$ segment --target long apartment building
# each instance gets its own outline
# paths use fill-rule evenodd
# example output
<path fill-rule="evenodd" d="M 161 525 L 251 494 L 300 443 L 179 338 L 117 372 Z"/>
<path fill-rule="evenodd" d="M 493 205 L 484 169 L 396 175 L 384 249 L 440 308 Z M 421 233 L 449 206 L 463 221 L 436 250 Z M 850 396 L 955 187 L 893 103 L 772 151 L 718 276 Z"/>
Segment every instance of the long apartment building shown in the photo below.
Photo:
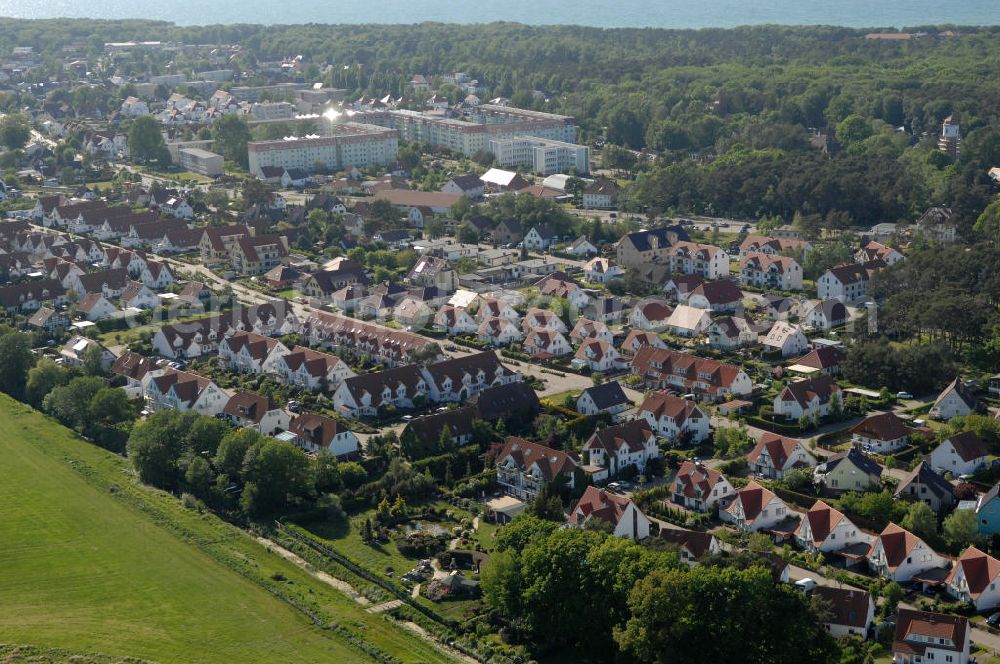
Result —
<path fill-rule="evenodd" d="M 401 140 L 427 142 L 437 147 L 446 148 L 470 156 L 480 151 L 491 151 L 491 141 L 504 141 L 529 137 L 572 143 L 576 138 L 576 126 L 573 117 L 487 104 L 475 108 L 464 120 L 407 110 L 375 110 L 360 113 L 354 116 L 358 120 L 371 124 L 396 129 Z"/>
<path fill-rule="evenodd" d="M 310 136 L 248 143 L 249 171 L 258 177 L 262 177 L 262 167 L 269 167 L 313 171 L 318 163 L 323 163 L 328 170 L 340 170 L 350 165 L 362 167 L 374 164 L 387 165 L 397 158 L 398 144 L 397 131 L 391 128 L 353 122 L 331 125 L 328 136 Z"/>
<path fill-rule="evenodd" d="M 582 175 L 589 172 L 590 149 L 586 146 L 560 141 L 526 136 L 511 139 L 490 141 L 490 150 L 501 168 L 514 168 L 527 165 L 535 174 L 544 175 L 569 172 L 572 168 Z"/>

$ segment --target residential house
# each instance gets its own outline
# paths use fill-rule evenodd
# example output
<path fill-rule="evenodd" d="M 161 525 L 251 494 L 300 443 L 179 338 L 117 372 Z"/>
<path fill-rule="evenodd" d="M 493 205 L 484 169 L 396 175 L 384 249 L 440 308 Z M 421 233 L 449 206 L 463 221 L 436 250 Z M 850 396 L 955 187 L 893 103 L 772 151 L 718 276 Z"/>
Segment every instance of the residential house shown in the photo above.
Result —
<path fill-rule="evenodd" d="M 138 277 L 139 280 L 150 289 L 159 291 L 165 289 L 169 286 L 174 283 L 175 279 L 168 265 L 163 262 L 151 260 L 146 260 L 142 265 Z"/>
<path fill-rule="evenodd" d="M 408 283 L 419 286 L 436 287 L 445 292 L 454 292 L 458 287 L 458 274 L 447 260 L 428 255 L 420 256 L 417 262 L 407 275 L 406 279 Z"/>
<path fill-rule="evenodd" d="M 647 331 L 632 329 L 621 344 L 620 350 L 623 355 L 631 357 L 635 355 L 641 348 L 647 346 L 665 350 L 669 347 L 657 334 Z"/>
<path fill-rule="evenodd" d="M 493 231 L 493 236 L 494 240 L 498 245 L 505 246 L 512 246 L 518 243 L 522 242 L 524 235 L 519 222 L 512 218 L 501 221 Z"/>
<path fill-rule="evenodd" d="M 245 237 L 238 240 L 230 252 L 230 256 L 233 269 L 240 275 L 258 275 L 263 274 L 287 260 L 289 251 L 286 237 L 272 234 L 249 237 Z"/>
<path fill-rule="evenodd" d="M 834 639 L 854 636 L 866 641 L 874 621 L 875 611 L 875 604 L 870 594 L 866 591 L 851 587 L 818 586 L 812 590 L 812 596 L 820 598 L 829 608 L 829 612 L 822 624 Z"/>
<path fill-rule="evenodd" d="M 325 453 L 343 459 L 356 457 L 359 447 L 358 437 L 351 431 L 347 429 L 335 419 L 312 413 L 304 413 L 293 418 L 287 428 L 290 440 L 306 451 L 312 453 Z"/>
<path fill-rule="evenodd" d="M 639 267 L 647 264 L 656 263 L 670 265 L 669 254 L 671 247 L 678 243 L 689 239 L 686 231 L 680 226 L 670 226 L 627 233 L 616 243 L 616 254 L 618 264 L 624 267 Z"/>
<path fill-rule="evenodd" d="M 929 506 L 935 513 L 948 512 L 955 506 L 956 500 L 953 487 L 941 474 L 932 469 L 927 462 L 921 460 L 913 470 L 900 480 L 894 493 L 894 497 L 898 500 L 907 500 L 923 502 Z"/>
<path fill-rule="evenodd" d="M 1000 604 L 1000 560 L 970 545 L 960 556 L 951 570 L 945 582 L 945 591 L 955 600 L 973 604 L 979 613 L 995 611 Z"/>
<path fill-rule="evenodd" d="M 477 332 L 478 324 L 473 317 L 469 315 L 465 308 L 459 307 L 448 304 L 441 306 L 435 315 L 433 321 L 433 329 L 446 332 L 450 336 L 474 334 Z"/>
<path fill-rule="evenodd" d="M 972 474 L 986 466 L 989 462 L 990 450 L 986 443 L 973 431 L 968 431 L 953 435 L 943 441 L 932 451 L 929 457 L 930 466 L 942 473 L 949 472 L 955 477 Z"/>
<path fill-rule="evenodd" d="M 481 322 L 490 318 L 502 318 L 516 323 L 520 323 L 520 316 L 510 303 L 505 300 L 497 298 L 485 298 L 481 302 L 476 314 L 477 320 Z"/>
<path fill-rule="evenodd" d="M 120 300 L 123 307 L 137 309 L 151 309 L 160 305 L 160 297 L 144 284 L 145 283 L 130 280 L 127 286 L 122 292 Z"/>
<path fill-rule="evenodd" d="M 583 189 L 582 202 L 584 209 L 614 209 L 621 188 L 612 180 L 605 178 L 598 178 Z"/>
<path fill-rule="evenodd" d="M 741 243 L 739 249 L 740 258 L 755 254 L 761 254 L 769 256 L 795 256 L 801 258 L 813 249 L 811 243 L 800 239 L 765 236 L 753 234 L 748 234 Z"/>
<path fill-rule="evenodd" d="M 825 331 L 846 325 L 849 320 L 848 310 L 844 304 L 838 300 L 834 299 L 826 299 L 819 302 L 809 310 L 806 319 L 807 323 L 811 328 Z"/>
<path fill-rule="evenodd" d="M 337 348 L 355 357 L 365 355 L 382 364 L 393 367 L 409 364 L 415 355 L 427 361 L 441 355 L 440 347 L 425 337 L 412 333 L 321 311 L 313 311 L 302 327 L 303 336 L 313 346 Z"/>
<path fill-rule="evenodd" d="M 544 484 L 559 481 L 569 488 L 575 487 L 575 475 L 578 465 L 576 459 L 569 453 L 515 437 L 509 437 L 499 451 L 496 464 L 497 482 L 504 493 L 526 502 L 533 500 L 538 494 Z"/>
<path fill-rule="evenodd" d="M 580 344 L 586 339 L 600 339 L 608 342 L 612 342 L 614 337 L 605 323 L 584 317 L 580 317 L 569 336 L 571 342 L 575 344 Z"/>
<path fill-rule="evenodd" d="M 874 261 L 881 261 L 890 266 L 904 259 L 904 255 L 896 249 L 887 246 L 879 242 L 873 240 L 868 242 L 854 254 L 855 261 L 859 263 L 868 263 Z"/>
<path fill-rule="evenodd" d="M 660 436 L 676 444 L 699 443 L 708 437 L 709 429 L 709 417 L 697 405 L 694 401 L 658 391 L 654 391 L 647 394 L 643 402 L 639 407 L 637 416 L 646 420 Z"/>
<path fill-rule="evenodd" d="M 975 510 L 977 517 L 977 523 L 980 535 L 991 535 L 1000 532 L 1000 498 L 997 497 L 1000 492 L 1000 483 L 996 483 L 990 490 L 978 497 L 975 506 Z"/>
<path fill-rule="evenodd" d="M 724 279 L 704 282 L 696 287 L 689 295 L 686 304 L 695 308 L 706 309 L 714 314 L 735 312 L 739 309 L 743 295 L 742 291 L 731 281 Z"/>
<path fill-rule="evenodd" d="M 333 393 L 333 400 L 336 410 L 343 415 L 354 418 L 376 415 L 382 409 L 390 408 L 403 409 L 413 408 L 415 399 L 429 398 L 430 388 L 420 368 L 415 365 L 408 365 L 355 376 L 343 380 Z"/>
<path fill-rule="evenodd" d="M 798 420 L 804 416 L 810 419 L 818 417 L 825 417 L 835 408 L 843 406 L 842 390 L 830 376 L 820 376 L 788 383 L 774 399 L 773 404 L 775 415 L 783 416 L 788 420 Z"/>
<path fill-rule="evenodd" d="M 958 238 L 957 226 L 952 208 L 936 206 L 926 210 L 915 223 L 917 234 L 927 239 L 945 243 L 953 242 Z"/>
<path fill-rule="evenodd" d="M 425 366 L 422 370 L 425 382 L 429 389 L 428 397 L 435 402 L 465 402 L 473 395 L 493 386 L 502 385 L 521 380 L 521 375 L 511 370 L 501 363 L 495 352 L 483 351 L 478 353 L 450 358 Z"/>
<path fill-rule="evenodd" d="M 59 330 L 68 329 L 72 321 L 66 313 L 62 311 L 58 311 L 50 307 L 41 307 L 28 319 L 27 324 L 31 327 L 42 330 L 51 334 Z"/>
<path fill-rule="evenodd" d="M 583 309 L 588 305 L 590 298 L 586 291 L 572 279 L 562 272 L 554 272 L 545 277 L 534 284 L 540 295 L 550 297 L 566 299 L 574 308 Z"/>
<path fill-rule="evenodd" d="M 138 353 L 127 350 L 116 358 L 110 369 L 111 373 L 124 379 L 125 383 L 123 388 L 130 399 L 142 398 L 143 394 L 143 380 L 147 374 L 157 368 L 153 360 Z"/>
<path fill-rule="evenodd" d="M 934 662 L 946 662 L 950 664 L 970 664 L 970 631 L 967 617 L 962 616 L 913 610 L 906 608 L 902 608 L 897 611 L 895 631 L 892 649 L 893 664 L 924 664 Z"/>
<path fill-rule="evenodd" d="M 894 413 L 890 411 L 868 417 L 851 428 L 852 444 L 867 453 L 885 455 L 894 453 L 904 448 L 908 444 L 910 431 L 905 422 Z"/>
<path fill-rule="evenodd" d="M 0 287 L 0 305 L 9 313 L 31 313 L 36 311 L 43 305 L 58 307 L 66 303 L 66 289 L 57 281 L 50 279 L 44 279 L 37 281 L 30 281 L 4 287 Z"/>
<path fill-rule="evenodd" d="M 99 353 L 101 360 L 101 367 L 105 370 L 109 370 L 116 358 L 113 353 L 98 341 L 77 335 L 70 338 L 61 348 L 59 354 L 63 365 L 67 367 L 83 367 L 85 363 L 89 353 Z"/>
<path fill-rule="evenodd" d="M 764 432 L 751 452 L 747 454 L 747 460 L 750 471 L 756 475 L 772 479 L 782 480 L 789 471 L 813 468 L 817 465 L 817 460 L 799 441 L 769 432 Z"/>
<path fill-rule="evenodd" d="M 556 244 L 559 240 L 559 236 L 555 229 L 548 224 L 544 223 L 530 229 L 524 236 L 523 241 L 524 247 L 530 250 L 542 251 L 548 249 Z"/>
<path fill-rule="evenodd" d="M 753 532 L 768 531 L 787 519 L 794 518 L 794 514 L 782 500 L 776 496 L 773 492 L 751 479 L 746 486 L 738 490 L 730 503 L 724 509 L 720 509 L 719 517 L 723 522 L 732 524 L 736 529 Z"/>
<path fill-rule="evenodd" d="M 344 259 L 334 263 L 325 265 L 323 270 L 304 277 L 302 285 L 303 292 L 311 298 L 316 298 L 322 300 L 330 299 L 334 293 L 344 288 L 352 286 L 362 286 L 369 283 L 364 267 L 348 259 Z"/>
<path fill-rule="evenodd" d="M 666 251 L 667 264 L 671 272 L 689 275 L 697 275 L 709 280 L 721 279 L 728 277 L 730 269 L 729 256 L 725 250 L 717 246 L 686 241 L 678 241 Z"/>
<path fill-rule="evenodd" d="M 752 286 L 760 288 L 770 288 L 784 291 L 803 290 L 803 271 L 799 263 L 793 257 L 760 253 L 748 253 L 739 261 L 740 280 L 743 285 Z"/>
<path fill-rule="evenodd" d="M 942 391 L 930 409 L 928 414 L 932 418 L 940 420 L 949 420 L 955 417 L 968 415 L 983 409 L 981 404 L 969 388 L 962 383 L 961 377 L 957 377 Z"/>
<path fill-rule="evenodd" d="M 349 365 L 337 356 L 313 350 L 303 346 L 295 346 L 287 354 L 279 354 L 272 366 L 277 379 L 282 383 L 314 391 L 327 391 L 335 389 L 344 380 L 356 375 Z"/>
<path fill-rule="evenodd" d="M 677 547 L 680 560 L 690 567 L 698 566 L 700 560 L 710 556 L 716 556 L 722 553 L 721 543 L 713 534 L 699 531 L 691 531 L 678 528 L 669 527 L 660 529 L 658 537 Z"/>
<path fill-rule="evenodd" d="M 604 413 L 614 416 L 632 408 L 633 404 L 624 391 L 618 381 L 610 381 L 584 389 L 576 401 L 576 410 L 580 413 L 586 415 L 593 415 Z"/>
<path fill-rule="evenodd" d="M 867 556 L 869 568 L 876 574 L 888 580 L 903 583 L 924 572 L 937 568 L 946 568 L 949 563 L 920 538 L 894 523 L 889 523 L 875 539 Z"/>
<path fill-rule="evenodd" d="M 711 324 L 711 318 L 707 310 L 679 304 L 673 311 L 667 321 L 667 331 L 675 335 L 685 337 L 696 337 L 706 332 Z"/>
<path fill-rule="evenodd" d="M 221 414 L 229 400 L 230 394 L 216 385 L 213 381 L 196 374 L 168 368 L 149 372 L 143 379 L 143 391 L 146 401 L 146 408 L 151 412 L 163 409 L 173 409 L 181 411 L 191 411 L 211 417 Z"/>
<path fill-rule="evenodd" d="M 673 502 L 692 510 L 702 512 L 708 512 L 713 505 L 719 504 L 720 510 L 724 509 L 734 497 L 735 490 L 726 478 L 718 471 L 692 461 L 684 461 L 675 475 L 672 485 L 672 498 Z"/>
<path fill-rule="evenodd" d="M 666 297 L 672 301 L 681 304 L 687 304 L 688 299 L 695 289 L 705 283 L 705 279 L 698 275 L 677 275 L 670 278 L 665 284 L 663 290 Z"/>
<path fill-rule="evenodd" d="M 612 535 L 640 541 L 650 536 L 650 521 L 629 498 L 608 492 L 593 485 L 587 487 L 583 494 L 570 513 L 569 522 L 572 526 L 582 527 L 594 520 L 606 522 L 610 527 Z"/>
<path fill-rule="evenodd" d="M 637 351 L 632 361 L 632 373 L 642 376 L 646 385 L 653 388 L 672 389 L 684 393 L 692 393 L 706 400 L 723 401 L 731 398 L 750 395 L 753 389 L 752 382 L 747 374 L 739 367 L 681 352 L 649 346 L 642 346 Z"/>
<path fill-rule="evenodd" d="M 455 194 L 469 198 L 471 200 L 477 200 L 483 197 L 485 190 L 485 185 L 478 175 L 472 174 L 467 174 L 453 177 L 442 187 L 441 191 L 450 194 Z"/>
<path fill-rule="evenodd" d="M 270 403 L 267 398 L 253 392 L 238 391 L 230 397 L 221 413 L 235 426 L 241 428 L 251 429 L 266 436 L 272 436 L 288 428 L 290 417 L 286 411 Z"/>
<path fill-rule="evenodd" d="M 82 316 L 85 320 L 92 321 L 102 320 L 112 316 L 118 311 L 117 307 L 100 293 L 88 293 L 77 303 L 76 310 L 77 316 Z"/>
<path fill-rule="evenodd" d="M 708 330 L 708 338 L 710 346 L 721 350 L 730 351 L 749 346 L 754 345 L 758 342 L 758 334 L 744 317 L 727 316 L 713 321 Z"/>
<path fill-rule="evenodd" d="M 608 342 L 600 339 L 585 339 L 578 348 L 574 356 L 574 363 L 588 368 L 593 372 L 608 372 L 619 368 L 619 355 L 615 348 Z"/>
<path fill-rule="evenodd" d="M 612 264 L 609 259 L 601 257 L 596 257 L 587 262 L 583 268 L 584 276 L 585 280 L 591 283 L 596 283 L 605 284 L 613 280 L 622 278 L 625 273 L 621 267 Z"/>
<path fill-rule="evenodd" d="M 585 236 L 581 235 L 572 242 L 565 250 L 565 252 L 574 256 L 582 258 L 596 255 L 600 253 L 599 249 L 592 244 Z"/>
<path fill-rule="evenodd" d="M 814 349 L 806 355 L 798 359 L 790 369 L 814 375 L 835 375 L 840 373 L 840 366 L 846 359 L 846 352 L 831 346 L 821 346 Z"/>
<path fill-rule="evenodd" d="M 505 418 L 516 420 L 524 418 L 529 422 L 540 409 L 540 405 L 537 394 L 531 386 L 521 380 L 486 388 L 470 397 L 469 404 L 475 407 L 479 419 L 493 422 Z"/>
<path fill-rule="evenodd" d="M 881 481 L 882 467 L 876 462 L 852 446 L 850 450 L 831 456 L 817 466 L 815 473 L 817 480 L 823 484 L 826 490 L 836 493 L 876 491 L 881 490 Z"/>
<path fill-rule="evenodd" d="M 858 528 L 841 512 L 822 501 L 817 500 L 802 519 L 794 534 L 795 542 L 802 548 L 812 553 L 830 553 L 840 551 L 856 545 L 863 545 L 867 548 L 873 540 L 871 536 Z"/>
<path fill-rule="evenodd" d="M 784 357 L 800 356 L 809 349 L 809 342 L 800 325 L 793 325 L 783 321 L 775 321 L 768 332 L 759 339 L 766 352 L 775 352 Z"/>
<path fill-rule="evenodd" d="M 638 473 L 644 472 L 647 462 L 660 456 L 654 428 L 641 418 L 596 430 L 584 444 L 583 449 L 589 456 L 589 467 L 584 467 L 594 481 L 604 481 L 616 476 L 627 469 L 634 467 Z"/>
<path fill-rule="evenodd" d="M 841 264 L 827 270 L 817 281 L 817 295 L 821 300 L 834 299 L 847 303 L 863 299 L 867 294 L 868 285 L 871 275 L 884 264 L 877 262 L 864 264 L 856 263 Z"/>
<path fill-rule="evenodd" d="M 254 333 L 239 331 L 224 339 L 219 345 L 218 352 L 221 361 L 230 371 L 256 373 L 275 373 L 280 358 L 292 352 L 276 338 Z"/>
<path fill-rule="evenodd" d="M 567 332 L 567 327 L 563 321 L 553 312 L 547 309 L 531 308 L 526 313 L 521 323 L 522 330 L 526 333 L 532 330 L 540 330 L 553 331 L 563 333 Z"/>
<path fill-rule="evenodd" d="M 489 343 L 495 346 L 505 346 L 520 341 L 523 337 L 522 333 L 516 324 L 507 318 L 496 317 L 487 318 L 481 322 L 477 330 L 477 336 L 479 340 Z"/>
<path fill-rule="evenodd" d="M 438 444 L 445 432 L 455 445 L 465 445 L 472 441 L 474 433 L 473 423 L 478 417 L 476 406 L 468 405 L 457 408 L 450 409 L 415 418 L 406 423 L 399 439 L 403 445 L 417 444 L 426 446 L 430 449 Z"/>
<path fill-rule="evenodd" d="M 547 359 L 573 353 L 573 348 L 562 333 L 557 331 L 543 328 L 537 328 L 529 330 L 522 343 L 522 351 L 537 359 Z"/>
<path fill-rule="evenodd" d="M 666 302 L 658 300 L 643 300 L 634 307 L 629 317 L 629 323 L 633 328 L 650 331 L 662 331 L 667 329 L 668 322 L 674 312 Z"/>

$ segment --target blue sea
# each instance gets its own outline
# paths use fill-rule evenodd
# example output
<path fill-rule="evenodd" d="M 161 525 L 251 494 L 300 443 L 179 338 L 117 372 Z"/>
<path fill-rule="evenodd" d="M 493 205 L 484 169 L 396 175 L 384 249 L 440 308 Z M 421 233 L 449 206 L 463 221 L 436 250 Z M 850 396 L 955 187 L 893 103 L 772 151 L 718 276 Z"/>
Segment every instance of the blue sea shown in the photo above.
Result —
<path fill-rule="evenodd" d="M 619 0 L 382 0 L 371 4 L 349 0 L 290 2 L 265 0 L 0 0 L 0 16 L 29 18 L 78 17 L 110 19 L 139 18 L 164 20 L 183 25 L 248 23 L 267 24 L 312 23 L 340 24 L 445 22 L 462 24 L 507 21 L 536 25 L 573 24 L 603 27 L 699 28 L 762 24 L 813 25 L 821 24 L 855 27 L 909 27 L 935 24 L 988 25 L 1000 23 L 1000 2 L 996 0 L 898 0 L 894 2 L 875 2 L 871 0 Z"/>

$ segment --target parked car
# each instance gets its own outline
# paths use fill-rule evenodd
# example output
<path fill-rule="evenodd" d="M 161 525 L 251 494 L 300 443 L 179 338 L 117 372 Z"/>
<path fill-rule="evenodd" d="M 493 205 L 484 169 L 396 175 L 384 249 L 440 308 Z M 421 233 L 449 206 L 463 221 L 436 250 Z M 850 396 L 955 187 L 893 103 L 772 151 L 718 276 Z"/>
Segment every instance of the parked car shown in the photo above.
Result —
<path fill-rule="evenodd" d="M 812 591 L 817 586 L 817 582 L 810 578 L 804 578 L 795 582 L 795 588 L 802 591 L 807 593 Z"/>
<path fill-rule="evenodd" d="M 986 623 L 990 626 L 995 628 L 1000 627 L 1000 612 L 996 612 L 998 613 L 994 613 L 987 618 Z"/>
<path fill-rule="evenodd" d="M 912 394 L 908 392 L 904 391 L 899 391 L 901 392 L 897 392 L 896 397 L 898 399 L 912 399 L 914 398 Z"/>

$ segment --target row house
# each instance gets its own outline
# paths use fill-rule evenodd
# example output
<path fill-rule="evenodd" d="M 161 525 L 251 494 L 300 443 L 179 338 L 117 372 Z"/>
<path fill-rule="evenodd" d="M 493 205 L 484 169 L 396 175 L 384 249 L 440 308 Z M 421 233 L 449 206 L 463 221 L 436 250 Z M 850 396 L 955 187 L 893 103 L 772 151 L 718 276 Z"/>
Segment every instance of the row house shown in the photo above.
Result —
<path fill-rule="evenodd" d="M 451 358 L 425 366 L 422 370 L 429 389 L 429 397 L 436 402 L 464 402 L 476 394 L 490 387 L 521 381 L 521 375 L 511 370 L 500 362 L 494 351 L 484 351 L 475 354 Z"/>
<path fill-rule="evenodd" d="M 146 408 L 151 412 L 163 409 L 172 409 L 186 412 L 191 411 L 207 416 L 213 417 L 222 413 L 230 397 L 229 393 L 216 385 L 213 381 L 196 374 L 167 368 L 150 372 L 143 378 L 143 391 L 146 401 Z"/>
<path fill-rule="evenodd" d="M 289 349 L 277 339 L 248 332 L 236 332 L 222 341 L 219 345 L 218 353 L 221 361 L 228 370 L 243 373 L 276 373 L 276 367 L 281 358 L 290 353 Z"/>
<path fill-rule="evenodd" d="M 132 223 L 128 231 L 120 239 L 121 246 L 128 248 L 151 248 L 160 244 L 168 232 L 189 230 L 185 221 L 180 219 L 158 219 L 145 223 Z"/>
<path fill-rule="evenodd" d="M 124 389 L 130 399 L 140 398 L 144 395 L 143 382 L 146 375 L 158 369 L 152 359 L 132 351 L 127 350 L 117 357 L 110 370 L 113 375 L 123 378 L 125 382 Z"/>
<path fill-rule="evenodd" d="M 748 234 L 741 243 L 739 249 L 739 254 L 741 258 L 754 254 L 761 254 L 769 256 L 794 256 L 802 258 L 814 248 L 808 241 L 790 238 L 779 238 L 752 234 Z"/>
<path fill-rule="evenodd" d="M 655 429 L 644 419 L 637 419 L 625 423 L 608 427 L 595 431 L 583 446 L 583 450 L 589 457 L 589 466 L 598 467 L 596 471 L 588 471 L 594 481 L 604 481 L 616 476 L 628 468 L 634 468 L 640 473 L 644 472 L 647 462 L 652 459 L 659 457 L 659 449 L 656 442 Z"/>
<path fill-rule="evenodd" d="M 346 379 L 334 391 L 333 400 L 336 411 L 345 416 L 354 418 L 377 415 L 380 409 L 393 408 L 412 408 L 416 399 L 427 399 L 430 395 L 430 387 L 420 368 L 416 364 L 387 369 L 382 371 L 354 376 Z"/>
<path fill-rule="evenodd" d="M 337 356 L 317 351 L 301 346 L 295 346 L 290 352 L 279 356 L 272 366 L 276 376 L 282 383 L 314 391 L 335 389 L 342 381 L 356 375 L 347 363 Z"/>
<path fill-rule="evenodd" d="M 311 345 L 342 348 L 353 356 L 366 355 L 387 366 L 394 367 L 408 364 L 413 356 L 430 354 L 434 357 L 440 356 L 440 350 L 437 345 L 426 338 L 416 334 L 321 311 L 314 311 L 303 325 L 303 332 Z"/>
<path fill-rule="evenodd" d="M 122 293 L 129 283 L 129 275 L 125 269 L 109 269 L 77 276 L 73 289 L 79 294 L 100 293 L 110 300 L 116 300 L 120 298 Z"/>
<path fill-rule="evenodd" d="M 638 349 L 632 362 L 632 374 L 641 376 L 649 388 L 673 389 L 683 393 L 692 393 L 704 399 L 714 401 L 726 400 L 751 394 L 753 387 L 751 379 L 741 368 L 731 365 L 681 352 L 649 346 L 643 346 Z"/>
<path fill-rule="evenodd" d="M 708 437 L 709 429 L 709 418 L 693 401 L 662 392 L 655 391 L 648 394 L 638 410 L 638 417 L 645 419 L 658 435 L 674 443 L 699 443 Z"/>
<path fill-rule="evenodd" d="M 237 332 L 252 332 L 266 336 L 279 336 L 300 331 L 300 325 L 286 301 L 278 300 L 270 303 L 246 307 L 240 306 L 229 312 L 190 321 L 173 323 L 161 327 L 154 335 L 152 342 L 154 348 L 162 357 L 179 358 L 191 358 L 217 354 L 220 342 L 228 336 Z"/>
<path fill-rule="evenodd" d="M 58 308 L 66 303 L 66 290 L 59 282 L 52 279 L 44 279 L 38 281 L 26 282 L 0 288 L 0 305 L 9 313 L 29 313 L 37 311 L 43 304 Z"/>
<path fill-rule="evenodd" d="M 741 258 L 739 265 L 740 275 L 740 280 L 743 285 L 786 291 L 803 290 L 803 270 L 795 259 L 787 256 L 758 253 L 751 253 Z"/>
<path fill-rule="evenodd" d="M 668 347 L 665 341 L 658 335 L 649 331 L 631 329 L 620 346 L 620 351 L 623 356 L 633 358 L 642 347 L 649 347 L 666 350 Z"/>
<path fill-rule="evenodd" d="M 535 499 L 544 485 L 558 480 L 571 489 L 575 486 L 575 474 L 578 467 L 577 460 L 569 453 L 515 437 L 509 437 L 504 444 L 497 455 L 496 474 L 501 491 L 525 502 L 529 502 Z"/>

